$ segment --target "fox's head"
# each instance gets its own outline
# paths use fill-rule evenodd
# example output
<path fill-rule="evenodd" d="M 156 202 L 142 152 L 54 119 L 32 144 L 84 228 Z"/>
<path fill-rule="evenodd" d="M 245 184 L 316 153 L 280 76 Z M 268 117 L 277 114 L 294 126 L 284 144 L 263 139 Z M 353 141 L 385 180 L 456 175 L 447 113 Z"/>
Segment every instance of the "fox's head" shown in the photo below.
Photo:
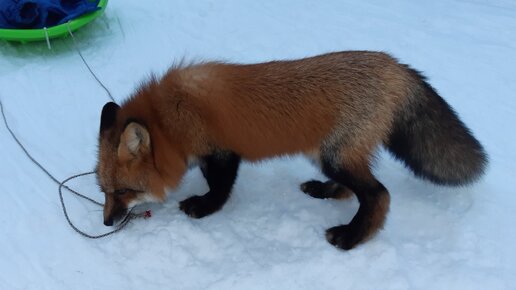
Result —
<path fill-rule="evenodd" d="M 99 147 L 97 173 L 97 177 L 100 188 L 105 194 L 104 217 L 104 224 L 109 227 L 117 220 L 123 217 L 127 212 L 129 208 L 144 202 L 152 202 L 165 200 L 165 187 L 175 187 L 184 173 L 184 165 L 180 159 L 174 160 L 177 168 L 175 176 L 164 176 L 158 169 L 150 132 L 146 124 L 139 120 L 130 118 L 121 113 L 121 109 L 117 104 L 110 102 L 104 106 L 101 115 L 99 139 Z"/>

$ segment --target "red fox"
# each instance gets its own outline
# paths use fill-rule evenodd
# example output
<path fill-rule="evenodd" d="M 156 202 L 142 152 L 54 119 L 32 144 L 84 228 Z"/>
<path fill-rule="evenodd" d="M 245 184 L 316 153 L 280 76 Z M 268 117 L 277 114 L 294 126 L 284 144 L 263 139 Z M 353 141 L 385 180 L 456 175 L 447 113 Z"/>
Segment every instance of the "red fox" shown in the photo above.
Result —
<path fill-rule="evenodd" d="M 99 185 L 105 194 L 104 224 L 110 226 L 124 215 L 131 206 L 148 201 L 165 201 L 167 189 L 175 189 L 190 166 L 198 164 L 209 186 L 209 193 L 188 198 L 180 203 L 180 209 L 193 218 L 201 218 L 220 210 L 230 195 L 241 159 L 251 161 L 292 154 L 303 154 L 315 162 L 329 180 L 325 182 L 314 180 L 303 183 L 300 189 L 314 198 L 339 198 L 355 194 L 360 204 L 358 211 L 349 224 L 332 227 L 326 231 L 326 239 L 337 248 L 350 249 L 371 237 L 383 226 L 389 207 L 390 198 L 387 190 L 371 173 L 371 159 L 379 145 L 383 145 L 418 176 L 438 184 L 449 185 L 465 185 L 481 177 L 487 163 L 487 157 L 482 147 L 449 106 L 426 81 L 420 73 L 382 52 L 346 51 L 289 61 L 277 61 L 246 65 L 215 62 L 174 66 L 160 78 L 153 77 L 145 83 L 121 106 L 107 102 L 101 113 L 97 176 Z"/>

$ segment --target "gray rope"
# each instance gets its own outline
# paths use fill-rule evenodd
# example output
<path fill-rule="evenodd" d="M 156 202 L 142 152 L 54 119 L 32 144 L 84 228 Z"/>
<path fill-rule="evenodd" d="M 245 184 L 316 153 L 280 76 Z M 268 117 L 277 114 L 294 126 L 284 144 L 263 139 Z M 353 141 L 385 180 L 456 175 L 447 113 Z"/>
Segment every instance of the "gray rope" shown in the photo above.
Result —
<path fill-rule="evenodd" d="M 12 137 L 28 158 L 37 166 L 51 179 L 57 184 L 61 183 L 47 170 L 36 160 L 31 155 L 13 132 L 8 123 L 5 115 L 3 105 L 0 99 L 0 108 L 5 126 Z M 67 186 L 63 186 L 66 187 L 64 188 L 84 199 L 86 199 L 90 201 L 95 204 L 103 206 L 103 204 L 83 195 L 72 189 Z"/>
<path fill-rule="evenodd" d="M 119 231 L 125 227 L 132 219 L 141 217 L 145 217 L 145 214 L 136 214 L 132 213 L 132 208 L 126 215 L 119 224 L 115 230 L 103 234 L 97 235 L 91 235 L 84 232 L 77 228 L 71 221 L 69 217 L 65 206 L 63 197 L 62 188 L 65 187 L 66 189 L 65 183 L 73 179 L 83 176 L 94 174 L 96 172 L 86 172 L 84 173 L 78 174 L 71 176 L 63 181 L 59 185 L 59 192 L 60 200 L 65 217 L 70 226 L 78 233 L 87 238 L 96 239 L 104 237 L 115 233 Z M 101 205 L 103 204 L 97 203 Z"/>
<path fill-rule="evenodd" d="M 28 158 L 48 176 L 54 182 L 59 185 L 58 191 L 63 212 L 66 219 L 71 228 L 81 235 L 88 238 L 95 239 L 105 237 L 121 230 L 133 219 L 138 218 L 145 218 L 150 216 L 150 212 L 148 211 L 141 213 L 133 213 L 131 208 L 115 229 L 106 233 L 98 235 L 90 235 L 79 229 L 74 225 L 69 217 L 64 201 L 62 188 L 64 188 L 81 198 L 89 201 L 99 206 L 103 206 L 105 205 L 72 189 L 65 184 L 69 181 L 76 178 L 97 173 L 94 171 L 73 175 L 61 182 L 54 176 L 40 163 L 32 156 L 11 129 L 6 118 L 1 100 L 0 101 L 0 108 L 4 123 L 11 136 Z M 102 82 L 93 71 L 85 59 L 80 50 L 70 27 L 70 23 L 68 21 L 68 31 L 72 39 L 74 47 L 77 52 L 90 73 L 98 83 L 106 92 L 109 98 L 114 102 L 116 101 L 107 87 Z M 47 43 L 50 49 L 49 39 L 47 35 Z"/>
<path fill-rule="evenodd" d="M 137 218 L 148 217 L 148 213 L 147 212 L 136 214 L 132 212 L 132 207 L 116 228 L 112 231 L 98 235 L 91 235 L 84 232 L 79 229 L 73 224 L 68 215 L 64 201 L 63 196 L 62 188 L 65 188 L 79 197 L 89 201 L 99 206 L 103 206 L 103 204 L 72 189 L 64 184 L 69 181 L 76 178 L 97 173 L 95 171 L 87 172 L 71 176 L 60 183 L 55 177 L 31 155 L 15 134 L 10 127 L 5 114 L 3 105 L 0 99 L 0 109 L 5 126 L 13 139 L 18 145 L 29 159 L 47 175 L 54 182 L 59 185 L 58 191 L 63 212 L 68 223 L 75 231 L 85 237 L 93 239 L 101 238 L 116 233 L 122 229 L 133 219 Z"/>
<path fill-rule="evenodd" d="M 71 30 L 70 23 L 68 21 L 67 26 L 69 34 L 70 35 L 75 49 L 79 55 L 85 65 L 91 74 L 102 88 L 105 90 L 111 100 L 116 103 L 116 102 L 108 88 L 104 85 L 93 71 L 83 56 L 79 48 L 74 35 Z"/>

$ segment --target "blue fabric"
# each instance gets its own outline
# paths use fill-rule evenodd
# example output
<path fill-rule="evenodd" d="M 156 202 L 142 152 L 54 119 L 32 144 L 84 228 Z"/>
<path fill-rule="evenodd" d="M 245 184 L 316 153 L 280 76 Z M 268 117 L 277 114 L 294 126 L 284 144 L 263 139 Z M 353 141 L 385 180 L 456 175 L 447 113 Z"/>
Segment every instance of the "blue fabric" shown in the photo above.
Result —
<path fill-rule="evenodd" d="M 34 29 L 46 27 L 50 27 L 64 23 L 77 17 L 97 10 L 99 0 L 89 1 L 91 0 L 0 0 L 0 28 L 15 29 Z"/>

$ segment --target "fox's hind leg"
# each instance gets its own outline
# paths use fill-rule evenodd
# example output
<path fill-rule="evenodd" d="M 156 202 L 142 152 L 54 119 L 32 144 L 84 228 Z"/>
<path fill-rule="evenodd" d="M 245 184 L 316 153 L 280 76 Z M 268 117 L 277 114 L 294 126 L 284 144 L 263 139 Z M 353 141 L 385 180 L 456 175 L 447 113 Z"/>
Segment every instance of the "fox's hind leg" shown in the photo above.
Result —
<path fill-rule="evenodd" d="M 328 177 L 341 185 L 350 188 L 355 194 L 360 204 L 358 211 L 350 223 L 346 225 L 342 225 L 331 228 L 326 231 L 326 237 L 329 242 L 339 248 L 346 249 L 350 249 L 359 243 L 371 237 L 383 226 L 389 206 L 390 198 L 387 190 L 372 174 L 369 167 L 369 154 L 360 154 L 356 150 L 344 153 L 338 157 L 333 154 L 321 155 L 321 164 L 323 173 Z"/>
<path fill-rule="evenodd" d="M 343 199 L 351 197 L 353 193 L 349 188 L 338 183 L 332 180 L 330 180 L 323 182 L 316 180 L 311 180 L 306 182 L 305 182 L 300 185 L 300 189 L 305 193 L 315 198 L 324 199 L 328 198 Z"/>
<path fill-rule="evenodd" d="M 204 195 L 200 196 L 193 196 L 180 202 L 180 209 L 193 218 L 200 218 L 213 213 L 221 208 L 229 198 L 231 190 L 235 181 L 240 161 L 240 157 L 234 153 L 225 151 L 219 152 L 206 156 L 201 159 L 201 170 L 207 181 L 210 191 Z"/>

